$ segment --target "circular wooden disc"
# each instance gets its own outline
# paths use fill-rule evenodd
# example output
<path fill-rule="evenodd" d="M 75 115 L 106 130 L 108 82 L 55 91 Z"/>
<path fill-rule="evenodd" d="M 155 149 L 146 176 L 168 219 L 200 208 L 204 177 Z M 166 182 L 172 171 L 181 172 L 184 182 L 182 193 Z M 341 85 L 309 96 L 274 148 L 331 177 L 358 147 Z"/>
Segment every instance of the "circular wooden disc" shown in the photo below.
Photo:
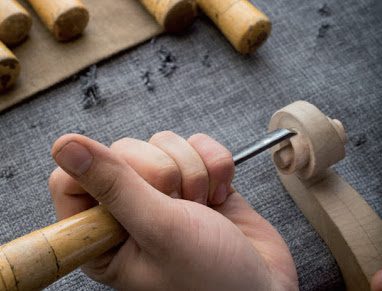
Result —
<path fill-rule="evenodd" d="M 18 44 L 24 40 L 28 34 L 30 30 L 32 24 L 32 20 L 29 14 L 24 13 L 20 12 L 11 15 L 4 20 L 0 24 L 0 41 L 7 45 L 13 46 Z"/>
<path fill-rule="evenodd" d="M 302 137 L 308 151 L 307 154 L 308 156 L 306 166 L 298 170 L 296 174 L 303 179 L 308 179 L 318 175 L 337 162 L 345 157 L 345 153 L 344 142 L 334 126 L 333 122 L 318 109 L 313 105 L 304 101 L 297 101 L 276 112 L 272 117 L 269 126 L 270 131 L 280 128 L 294 129 L 298 134 L 290 140 Z M 274 153 L 287 144 L 282 144 L 272 150 Z M 295 153 L 300 152 L 296 149 Z"/>
<path fill-rule="evenodd" d="M 56 39 L 60 41 L 67 41 L 72 39 L 78 36 L 83 32 L 87 25 L 89 20 L 89 14 L 88 10 L 84 7 L 78 6 L 80 7 L 74 7 L 66 11 L 59 16 L 55 22 L 53 26 L 53 33 Z"/>
<path fill-rule="evenodd" d="M 172 33 L 178 33 L 182 32 L 194 22 L 196 15 L 196 7 L 194 1 L 185 0 L 187 1 L 179 1 L 168 10 L 163 21 L 163 26 L 166 31 Z"/>

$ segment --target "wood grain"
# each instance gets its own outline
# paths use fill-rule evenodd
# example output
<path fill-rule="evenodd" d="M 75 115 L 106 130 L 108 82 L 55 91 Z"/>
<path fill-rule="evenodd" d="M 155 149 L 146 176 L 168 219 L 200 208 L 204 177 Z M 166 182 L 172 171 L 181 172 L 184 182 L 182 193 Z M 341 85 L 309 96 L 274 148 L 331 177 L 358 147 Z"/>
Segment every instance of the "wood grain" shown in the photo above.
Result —
<path fill-rule="evenodd" d="M 125 231 L 120 225 L 109 213 L 104 207 L 98 206 L 40 230 L 38 230 L 4 245 L 0 249 L 0 291 L 21 290 L 39 290 L 47 286 L 80 266 L 91 259 L 97 257 L 126 239 L 127 235 Z"/>
<path fill-rule="evenodd" d="M 198 5 L 202 10 L 216 25 L 226 37 L 237 51 L 243 54 L 248 54 L 252 52 L 264 43 L 270 34 L 271 30 L 271 23 L 268 17 L 247 0 L 196 0 Z"/>
<path fill-rule="evenodd" d="M 344 157 L 344 145 L 346 141 L 346 136 L 342 124 L 337 120 L 333 120 L 327 117 L 312 105 L 306 102 L 299 101 L 280 110 L 272 117 L 269 127 L 270 131 L 280 128 L 292 128 L 298 132 L 297 136 L 291 138 L 291 141 L 277 146 L 273 149 L 273 156 L 281 181 L 305 216 L 314 227 L 329 247 L 341 269 L 348 290 L 369 290 L 372 276 L 382 267 L 382 220 L 364 200 L 360 194 L 329 168 Z M 296 159 L 301 161 L 295 163 Z"/>
<path fill-rule="evenodd" d="M 30 30 L 32 23 L 32 19 L 30 15 L 24 7 L 19 4 L 16 0 L 0 0 L 0 39 L 5 45 L 9 46 L 13 46 L 18 44 L 24 40 L 28 34 Z"/>

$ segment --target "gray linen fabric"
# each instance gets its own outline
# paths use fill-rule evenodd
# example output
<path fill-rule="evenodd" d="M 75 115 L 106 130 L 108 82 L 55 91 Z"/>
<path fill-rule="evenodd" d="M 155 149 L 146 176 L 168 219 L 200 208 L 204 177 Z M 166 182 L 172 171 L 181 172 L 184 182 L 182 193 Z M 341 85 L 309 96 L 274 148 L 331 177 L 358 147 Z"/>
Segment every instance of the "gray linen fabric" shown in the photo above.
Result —
<path fill-rule="evenodd" d="M 328 115 L 342 120 L 349 135 L 346 159 L 336 166 L 337 171 L 358 190 L 378 214 L 382 216 L 381 174 L 382 170 L 382 144 L 380 112 L 382 108 L 382 45 L 381 1 L 367 0 L 327 1 L 307 1 L 256 0 L 256 4 L 273 19 L 273 34 L 266 44 L 252 57 L 242 57 L 234 51 L 219 32 L 204 18 L 198 21 L 187 35 L 180 37 L 165 36 L 119 55 L 98 65 L 98 79 L 99 95 L 105 102 L 85 110 L 80 79 L 72 78 L 41 94 L 36 98 L 0 115 L 0 244 L 56 221 L 47 186 L 48 176 L 55 166 L 50 156 L 50 147 L 56 138 L 65 133 L 79 132 L 108 145 L 120 137 L 128 136 L 146 140 L 154 133 L 163 130 L 172 130 L 186 138 L 196 132 L 207 133 L 233 150 L 261 137 L 266 129 L 272 113 L 295 100 L 303 99 L 315 104 Z M 300 212 L 281 185 L 268 154 L 263 154 L 237 168 L 235 185 L 254 207 L 280 231 L 290 248 L 297 266 L 301 290 L 331 290 L 343 288 L 343 281 L 338 268 L 328 249 Z M 49 290 L 102 290 L 107 288 L 89 280 L 79 270 L 52 285 Z M 175 56 L 177 68 L 171 76 L 165 77 L 159 69 L 164 66 L 157 52 L 163 46 Z M 148 74 L 155 91 L 147 90 Z"/>

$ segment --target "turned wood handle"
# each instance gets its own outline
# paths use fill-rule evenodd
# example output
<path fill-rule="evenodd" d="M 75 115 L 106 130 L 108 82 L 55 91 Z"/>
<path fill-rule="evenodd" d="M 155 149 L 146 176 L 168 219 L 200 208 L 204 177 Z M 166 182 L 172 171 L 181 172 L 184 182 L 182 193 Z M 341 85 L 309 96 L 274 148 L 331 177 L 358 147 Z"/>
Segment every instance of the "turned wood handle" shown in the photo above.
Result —
<path fill-rule="evenodd" d="M 16 81 L 19 75 L 20 71 L 20 65 L 18 60 L 14 54 L 0 41 L 0 92 L 3 92 L 12 86 Z"/>
<path fill-rule="evenodd" d="M 24 40 L 28 34 L 30 30 L 32 23 L 32 19 L 29 13 L 15 0 L 0 0 L 0 40 L 6 45 L 12 46 L 17 44 Z"/>
<path fill-rule="evenodd" d="M 8 243 L 0 247 L 0 291 L 21 290 L 38 290 L 47 286 L 63 276 L 69 273 L 91 259 L 97 257 L 113 247 L 124 241 L 127 237 L 127 233 L 122 227 L 102 205 L 83 212 L 42 229 L 31 233 Z"/>
<path fill-rule="evenodd" d="M 271 31 L 271 23 L 268 17 L 262 12 L 255 7 L 247 0 L 196 0 L 198 5 L 207 16 L 213 20 L 213 21 L 234 47 L 238 51 L 243 54 L 247 54 L 250 53 L 263 44 L 268 37 Z"/>
<path fill-rule="evenodd" d="M 186 28 L 192 24 L 197 14 L 196 4 L 194 0 L 139 0 L 143 5 L 164 29 L 168 32 L 176 33 L 184 31 Z"/>
<path fill-rule="evenodd" d="M 88 24 L 89 18 L 89 12 L 83 3 L 79 0 L 27 0 L 31 5 L 47 28 L 51 31 L 56 39 L 60 41 L 67 41 L 76 37 L 82 33 Z"/>

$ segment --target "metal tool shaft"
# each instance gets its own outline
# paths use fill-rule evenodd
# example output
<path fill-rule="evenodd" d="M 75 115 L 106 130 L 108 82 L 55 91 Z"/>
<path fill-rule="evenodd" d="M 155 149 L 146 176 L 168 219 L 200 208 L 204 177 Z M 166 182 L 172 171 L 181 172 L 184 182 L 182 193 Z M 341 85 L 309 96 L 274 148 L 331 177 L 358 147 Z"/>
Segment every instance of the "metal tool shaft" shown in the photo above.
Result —
<path fill-rule="evenodd" d="M 297 133 L 289 129 L 278 129 L 268 134 L 262 139 L 254 143 L 247 146 L 243 149 L 233 156 L 233 158 L 235 165 L 238 165 L 253 157 L 270 148 L 276 145 L 285 140 L 290 138 Z"/>

